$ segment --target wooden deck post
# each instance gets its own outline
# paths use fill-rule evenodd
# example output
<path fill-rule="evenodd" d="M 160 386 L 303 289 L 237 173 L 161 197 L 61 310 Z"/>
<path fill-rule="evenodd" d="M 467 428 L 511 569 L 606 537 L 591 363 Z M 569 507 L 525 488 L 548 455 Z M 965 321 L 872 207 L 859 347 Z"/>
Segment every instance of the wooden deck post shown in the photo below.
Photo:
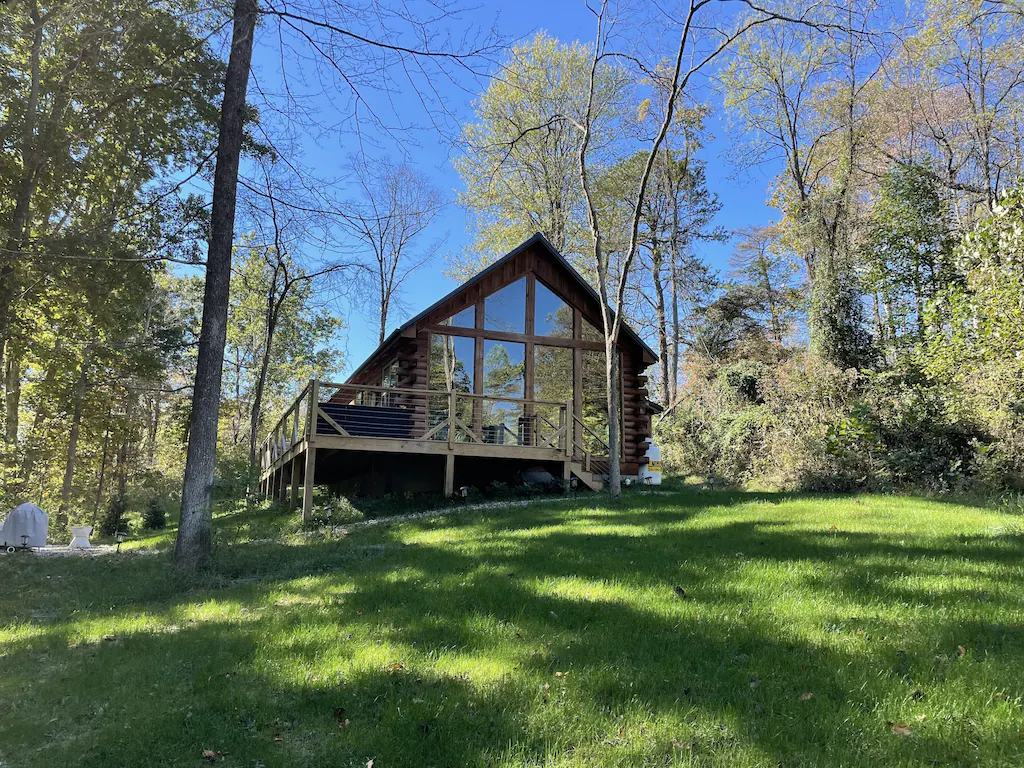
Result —
<path fill-rule="evenodd" d="M 313 492 L 315 481 L 316 447 L 315 448 L 318 418 L 317 414 L 319 401 L 319 382 L 314 378 L 310 385 L 309 416 L 305 455 L 305 463 L 303 475 L 302 523 L 307 523 L 311 521 L 313 504 Z"/>
<path fill-rule="evenodd" d="M 447 452 L 445 458 L 444 497 L 449 498 L 454 495 L 454 468 L 455 456 L 453 452 Z"/>
<path fill-rule="evenodd" d="M 284 502 L 284 486 L 285 478 L 284 469 L 282 466 L 275 474 L 274 499 L 279 502 Z"/>
<path fill-rule="evenodd" d="M 565 429 L 563 439 L 563 445 L 565 456 L 569 459 L 573 458 L 574 449 L 575 433 L 574 402 L 570 399 L 566 403 L 562 418 Z"/>
<path fill-rule="evenodd" d="M 300 483 L 300 473 L 301 469 L 299 457 L 295 456 L 292 460 L 291 465 L 291 483 L 289 503 L 289 511 L 295 510 L 298 505 L 298 490 Z"/>
<path fill-rule="evenodd" d="M 315 483 L 315 477 L 316 449 L 312 444 L 307 444 L 305 455 L 305 466 L 303 476 L 303 481 L 302 522 L 307 523 L 311 520 L 313 504 L 313 491 Z"/>

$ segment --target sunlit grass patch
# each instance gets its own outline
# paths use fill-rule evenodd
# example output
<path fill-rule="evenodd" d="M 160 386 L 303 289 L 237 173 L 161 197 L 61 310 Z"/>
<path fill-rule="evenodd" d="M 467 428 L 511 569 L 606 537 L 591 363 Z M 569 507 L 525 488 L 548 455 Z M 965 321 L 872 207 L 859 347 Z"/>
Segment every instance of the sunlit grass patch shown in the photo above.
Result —
<path fill-rule="evenodd" d="M 632 493 L 618 506 L 598 506 L 588 497 L 354 530 L 347 537 L 300 536 L 294 515 L 227 508 L 216 518 L 218 572 L 188 584 L 173 579 L 167 554 L 76 559 L 0 558 L 0 765 L 200 765 L 203 748 L 221 752 L 224 766 L 373 766 L 834 765 L 1017 765 L 1024 762 L 1024 539 L 1007 532 L 1007 516 L 980 506 L 886 496 L 845 497 L 683 492 L 667 494 Z M 170 531 L 136 540 L 137 546 L 170 546 Z"/>

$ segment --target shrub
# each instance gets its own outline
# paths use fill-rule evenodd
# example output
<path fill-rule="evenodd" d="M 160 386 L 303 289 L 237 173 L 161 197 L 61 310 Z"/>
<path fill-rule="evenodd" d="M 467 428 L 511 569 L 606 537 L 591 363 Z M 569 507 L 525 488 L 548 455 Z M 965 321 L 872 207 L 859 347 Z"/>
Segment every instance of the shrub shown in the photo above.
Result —
<path fill-rule="evenodd" d="M 151 530 L 158 530 L 166 527 L 166 505 L 162 498 L 154 497 L 149 502 L 142 516 L 142 523 L 144 529 Z"/>
<path fill-rule="evenodd" d="M 686 393 L 670 414 L 656 426 L 668 467 L 679 473 L 700 475 L 730 484 L 757 484 L 796 490 L 914 489 L 938 491 L 1006 488 L 1014 467 L 1013 452 L 1006 440 L 996 444 L 969 412 L 957 408 L 947 389 L 908 363 L 883 373 L 839 369 L 801 353 L 774 365 L 759 361 L 742 360 L 716 366 L 691 365 Z"/>
<path fill-rule="evenodd" d="M 114 537 L 118 531 L 124 530 L 123 526 L 125 522 L 126 514 L 126 506 L 124 498 L 119 497 L 114 497 L 106 509 L 100 521 L 99 528 L 100 535 L 104 537 Z"/>

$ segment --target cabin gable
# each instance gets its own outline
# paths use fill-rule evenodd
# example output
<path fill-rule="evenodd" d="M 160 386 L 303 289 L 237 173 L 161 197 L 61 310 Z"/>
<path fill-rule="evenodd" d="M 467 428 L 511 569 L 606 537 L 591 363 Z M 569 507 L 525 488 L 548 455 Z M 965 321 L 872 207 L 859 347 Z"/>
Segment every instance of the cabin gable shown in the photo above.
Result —
<path fill-rule="evenodd" d="M 480 396 L 499 395 L 533 401 L 571 403 L 579 438 L 585 440 L 591 428 L 598 433 L 607 432 L 606 388 L 603 381 L 604 351 L 599 297 L 542 236 L 535 236 L 394 332 L 349 379 L 350 384 L 436 390 L 455 389 Z M 645 452 L 644 439 L 651 434 L 645 370 L 657 357 L 630 329 L 624 329 L 619 344 L 621 359 L 621 424 L 622 472 L 635 475 Z M 453 377 L 437 360 L 443 354 L 460 373 Z"/>

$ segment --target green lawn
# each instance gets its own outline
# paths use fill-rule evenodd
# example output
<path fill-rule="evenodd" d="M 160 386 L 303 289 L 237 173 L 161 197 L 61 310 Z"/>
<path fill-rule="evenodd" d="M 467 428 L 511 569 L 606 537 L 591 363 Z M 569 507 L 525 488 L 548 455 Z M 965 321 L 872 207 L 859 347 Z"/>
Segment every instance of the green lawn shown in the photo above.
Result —
<path fill-rule="evenodd" d="M 75 559 L 0 557 L 0 766 L 201 766 L 205 749 L 222 766 L 437 766 L 763 766 L 1024 765 L 1024 531 L 1016 518 L 979 507 L 883 496 L 827 497 L 681 492 L 630 497 L 617 509 L 580 499 L 361 530 L 342 538 L 296 536 L 291 522 L 265 513 L 254 520 L 227 514 L 218 519 L 218 573 L 189 586 L 172 578 L 167 554 Z M 165 544 L 168 534 L 142 544 Z"/>

